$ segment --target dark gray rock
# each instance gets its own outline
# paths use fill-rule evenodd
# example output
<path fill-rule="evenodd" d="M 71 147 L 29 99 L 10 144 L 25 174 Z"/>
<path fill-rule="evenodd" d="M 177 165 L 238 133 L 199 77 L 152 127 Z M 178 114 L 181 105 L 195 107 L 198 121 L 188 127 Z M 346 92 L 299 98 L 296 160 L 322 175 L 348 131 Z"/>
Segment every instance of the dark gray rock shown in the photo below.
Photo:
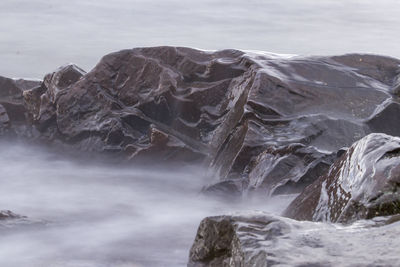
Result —
<path fill-rule="evenodd" d="M 40 86 L 42 83 L 42 81 L 38 79 L 14 79 L 16 86 L 23 91 L 29 90 L 36 87 Z"/>
<path fill-rule="evenodd" d="M 380 133 L 384 133 L 395 136 L 400 136 L 400 103 L 390 103 L 384 107 L 375 115 L 371 119 L 367 121 L 367 124 L 370 128 L 372 132 Z"/>
<path fill-rule="evenodd" d="M 19 87 L 15 81 L 15 80 L 9 78 L 3 77 L 0 76 L 0 98 L 2 99 L 6 98 L 7 99 L 20 99 L 23 90 Z"/>
<path fill-rule="evenodd" d="M 209 186 L 205 186 L 202 191 L 203 194 L 225 200 L 237 200 L 241 199 L 243 191 L 248 186 L 247 181 L 240 179 L 232 179 L 228 180 L 225 180 L 214 184 Z"/>

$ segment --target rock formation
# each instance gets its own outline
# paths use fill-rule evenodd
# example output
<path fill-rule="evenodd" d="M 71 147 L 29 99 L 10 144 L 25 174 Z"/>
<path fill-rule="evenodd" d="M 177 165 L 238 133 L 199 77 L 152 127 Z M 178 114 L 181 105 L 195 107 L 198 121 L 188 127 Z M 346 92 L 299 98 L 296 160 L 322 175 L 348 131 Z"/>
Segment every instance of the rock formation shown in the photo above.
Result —
<path fill-rule="evenodd" d="M 400 213 L 400 205 L 398 193 L 400 153 L 399 98 L 400 60 L 381 56 L 356 54 L 328 57 L 279 56 L 267 53 L 226 50 L 212 52 L 179 47 L 154 47 L 125 50 L 107 55 L 88 73 L 73 64 L 66 65 L 45 76 L 43 81 L 16 80 L 0 77 L 0 135 L 5 138 L 16 138 L 60 146 L 83 152 L 109 155 L 129 162 L 157 164 L 162 162 L 199 163 L 207 165 L 219 180 L 202 191 L 207 194 L 238 197 L 243 193 L 267 196 L 286 193 L 301 193 L 288 208 L 285 214 L 294 219 L 340 222 Z M 203 220 L 190 254 L 190 266 L 264 266 L 277 263 L 302 266 L 330 264 L 322 259 L 311 261 L 297 259 L 305 252 L 297 250 L 297 246 L 316 249 L 324 246 L 315 234 L 315 240 L 303 236 L 311 229 L 319 229 L 317 224 L 309 222 L 305 223 L 258 213 L 247 215 L 213 217 Z M 295 239 L 286 243 L 286 232 L 298 233 L 298 229 L 306 229 Z M 346 254 L 349 260 L 355 256 Z"/>
<path fill-rule="evenodd" d="M 81 150 L 108 153 L 144 163 L 148 158 L 153 162 L 171 161 L 202 162 L 210 166 L 222 182 L 209 190 L 260 192 L 264 195 L 299 192 L 325 172 L 336 157 L 336 152 L 343 147 L 347 147 L 370 132 L 381 131 L 392 135 L 400 133 L 394 125 L 399 118 L 391 115 L 391 110 L 397 108 L 398 102 L 396 95 L 400 70 L 398 60 L 386 57 L 356 54 L 333 57 L 281 57 L 271 54 L 230 50 L 212 52 L 176 47 L 155 47 L 126 50 L 106 55 L 91 72 L 87 73 L 73 65 L 67 65 L 46 76 L 41 83 L 30 83 L 2 78 L 0 86 L 0 133 L 8 129 L 20 136 L 49 143 L 55 143 Z"/>

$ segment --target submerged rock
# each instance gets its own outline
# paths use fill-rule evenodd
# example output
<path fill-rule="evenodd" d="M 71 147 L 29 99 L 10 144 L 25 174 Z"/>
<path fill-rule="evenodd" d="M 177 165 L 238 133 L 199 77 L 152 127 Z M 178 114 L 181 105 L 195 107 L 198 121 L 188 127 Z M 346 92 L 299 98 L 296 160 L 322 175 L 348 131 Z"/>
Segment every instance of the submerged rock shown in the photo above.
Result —
<path fill-rule="evenodd" d="M 15 219 L 27 218 L 24 216 L 22 216 L 14 213 L 8 210 L 4 210 L 0 211 L 0 220 Z"/>
<path fill-rule="evenodd" d="M 9 210 L 1 210 L 0 213 L 0 236 L 1 234 L 3 238 L 4 237 L 14 232 L 18 232 L 20 234 L 22 229 L 26 229 L 26 230 L 30 229 L 35 230 L 39 229 L 40 226 L 42 229 L 50 223 L 48 221 L 40 220 L 33 220 L 25 216 L 17 214 Z"/>
<path fill-rule="evenodd" d="M 11 138 L 18 136 L 26 138 L 31 136 L 30 124 L 28 120 L 28 113 L 25 107 L 23 99 L 23 92 L 35 86 L 40 83 L 39 81 L 23 80 L 22 79 L 18 80 L 6 78 L 0 76 L 0 135 L 4 137 Z"/>
<path fill-rule="evenodd" d="M 105 56 L 92 71 L 86 73 L 74 65 L 67 65 L 46 76 L 41 84 L 30 88 L 18 89 L 17 82 L 6 80 L 6 85 L 0 84 L 1 95 L 17 100 L 18 111 L 12 109 L 9 102 L 0 101 L 6 110 L 12 126 L 17 117 L 27 125 L 23 130 L 17 131 L 18 135 L 52 143 L 60 144 L 82 151 L 106 152 L 129 160 L 152 163 L 174 161 L 203 162 L 213 169 L 220 180 L 218 192 L 237 191 L 231 186 L 241 183 L 240 191 L 256 192 L 267 195 L 289 192 L 300 192 L 324 172 L 336 157 L 336 152 L 343 147 L 347 147 L 369 133 L 379 130 L 384 133 L 398 134 L 397 117 L 392 115 L 392 105 L 398 105 L 396 90 L 400 71 L 399 60 L 387 57 L 354 54 L 334 57 L 282 57 L 270 54 L 230 50 L 211 52 L 179 47 L 154 47 L 125 50 Z"/>
<path fill-rule="evenodd" d="M 375 220 L 361 221 L 347 226 L 330 224 L 324 224 L 312 222 L 301 222 L 260 212 L 251 212 L 240 214 L 205 218 L 200 225 L 189 256 L 188 267 L 211 267 L 230 266 L 235 267 L 240 266 L 244 267 L 291 266 L 398 266 L 398 246 L 400 242 L 396 237 L 400 232 L 400 223 L 397 218 L 388 217 Z"/>
<path fill-rule="evenodd" d="M 328 172 L 311 185 L 291 203 L 285 212 L 285 216 L 300 220 L 328 221 L 337 222 L 347 222 L 359 219 L 368 219 L 377 216 L 391 215 L 400 213 L 400 138 L 382 134 L 375 133 L 367 136 L 355 143 L 331 166 Z"/>

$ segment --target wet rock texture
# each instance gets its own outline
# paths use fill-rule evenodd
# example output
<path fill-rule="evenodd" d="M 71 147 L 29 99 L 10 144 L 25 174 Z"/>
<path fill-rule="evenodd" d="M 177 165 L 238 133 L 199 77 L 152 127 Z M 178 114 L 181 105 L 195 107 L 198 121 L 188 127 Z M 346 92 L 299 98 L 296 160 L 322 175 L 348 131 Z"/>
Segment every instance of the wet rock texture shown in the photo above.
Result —
<path fill-rule="evenodd" d="M 362 221 L 346 226 L 311 222 L 301 222 L 260 212 L 251 212 L 249 213 L 205 218 L 201 223 L 195 240 L 190 252 L 188 267 L 216 266 L 220 267 L 227 266 L 255 266 L 259 267 L 276 266 L 398 266 L 398 249 L 396 245 L 400 243 L 396 237 L 400 232 L 400 224 L 397 218 L 389 217 L 378 220 Z"/>
<path fill-rule="evenodd" d="M 209 52 L 177 47 L 156 47 L 125 50 L 105 56 L 92 71 L 86 73 L 77 66 L 67 65 L 47 75 L 41 83 L 32 83 L 2 78 L 0 86 L 0 132 L 9 130 L 36 140 L 65 145 L 79 150 L 109 153 L 137 162 L 164 162 L 169 161 L 202 162 L 209 165 L 222 181 L 205 192 L 258 192 L 264 195 L 299 192 L 328 170 L 340 148 L 346 147 L 371 132 L 382 132 L 394 135 L 400 134 L 398 127 L 398 117 L 391 114 L 398 108 L 397 94 L 400 69 L 398 60 L 392 58 L 357 54 L 333 57 L 282 57 L 270 54 L 232 50 Z M 25 122 L 25 128 L 21 129 L 21 121 Z"/>
<path fill-rule="evenodd" d="M 357 142 L 331 166 L 328 172 L 307 188 L 290 205 L 284 215 L 300 220 L 329 221 L 336 222 L 347 222 L 359 219 L 368 219 L 378 216 L 384 216 L 400 213 L 400 138 L 382 134 L 370 134 Z"/>
<path fill-rule="evenodd" d="M 119 159 L 153 165 L 162 162 L 202 163 L 209 167 L 220 181 L 204 189 L 203 193 L 228 197 L 240 197 L 243 193 L 267 196 L 288 193 L 301 193 L 286 210 L 285 215 L 298 220 L 345 222 L 400 213 L 400 199 L 398 194 L 400 167 L 400 109 L 399 95 L 400 60 L 381 56 L 354 54 L 330 57 L 285 57 L 266 53 L 229 50 L 211 52 L 178 47 L 156 47 L 125 50 L 107 55 L 88 73 L 74 65 L 66 65 L 46 75 L 42 81 L 17 80 L 0 77 L 0 134 L 5 137 L 25 139 L 68 147 L 79 151 L 111 154 Z M 289 266 L 327 266 L 339 260 L 342 267 L 351 262 L 387 266 L 394 265 L 390 258 L 385 262 L 376 261 L 376 256 L 383 252 L 377 247 L 367 256 L 334 250 L 347 239 L 345 230 L 334 244 L 325 241 L 320 233 L 309 234 L 312 229 L 336 233 L 336 229 L 320 229 L 321 225 L 254 213 L 249 215 L 211 217 L 203 220 L 190 253 L 190 266 L 267 266 L 277 264 Z M 360 240 L 371 237 L 360 234 Z M 315 257 L 315 251 L 322 252 Z"/>

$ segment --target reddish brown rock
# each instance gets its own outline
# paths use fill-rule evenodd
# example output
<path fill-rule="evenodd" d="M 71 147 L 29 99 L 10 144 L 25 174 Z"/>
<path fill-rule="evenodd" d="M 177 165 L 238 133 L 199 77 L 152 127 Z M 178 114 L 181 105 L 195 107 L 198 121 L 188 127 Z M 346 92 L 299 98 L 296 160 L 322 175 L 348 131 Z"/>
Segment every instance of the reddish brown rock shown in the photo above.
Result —
<path fill-rule="evenodd" d="M 285 212 L 285 216 L 300 220 L 328 221 L 337 222 L 347 222 L 359 219 L 368 219 L 378 216 L 392 215 L 400 213 L 400 138 L 381 134 L 370 134 L 352 145 L 330 168 L 328 172 L 304 190 L 289 206 Z"/>
<path fill-rule="evenodd" d="M 105 152 L 131 159 L 148 158 L 157 155 L 157 161 L 183 160 L 192 161 L 204 161 L 222 181 L 237 180 L 219 185 L 220 190 L 223 185 L 241 184 L 243 190 L 256 191 L 266 195 L 287 192 L 299 192 L 324 172 L 333 161 L 338 150 L 351 144 L 369 133 L 380 129 L 383 133 L 397 134 L 397 117 L 392 115 L 393 111 L 390 104 L 397 105 L 397 97 L 392 96 L 398 80 L 400 60 L 378 56 L 356 54 L 333 57 L 296 57 L 288 58 L 267 54 L 228 50 L 212 52 L 178 47 L 154 47 L 125 50 L 106 55 L 91 72 L 86 73 L 74 65 L 67 65 L 46 76 L 42 84 L 33 88 L 17 90 L 12 81 L 7 81 L 7 98 L 16 94 L 20 108 L 22 90 L 24 95 L 23 110 L 9 112 L 15 103 L 3 104 L 11 121 L 26 121 L 34 138 L 62 144 L 83 151 Z"/>

